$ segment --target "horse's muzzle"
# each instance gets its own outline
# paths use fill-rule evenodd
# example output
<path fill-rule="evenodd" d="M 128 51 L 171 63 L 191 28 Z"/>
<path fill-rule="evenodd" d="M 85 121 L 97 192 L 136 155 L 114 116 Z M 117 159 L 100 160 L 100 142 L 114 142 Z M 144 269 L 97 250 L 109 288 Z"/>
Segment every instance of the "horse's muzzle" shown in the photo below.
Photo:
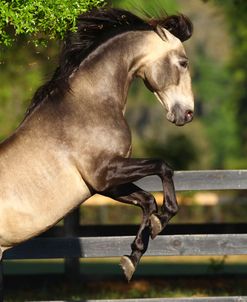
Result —
<path fill-rule="evenodd" d="M 182 108 L 178 105 L 174 105 L 174 106 L 171 111 L 172 112 L 168 112 L 167 117 L 168 120 L 173 123 L 177 126 L 182 126 L 192 121 L 193 119 L 194 114 L 193 110 L 189 109 L 186 109 Z"/>

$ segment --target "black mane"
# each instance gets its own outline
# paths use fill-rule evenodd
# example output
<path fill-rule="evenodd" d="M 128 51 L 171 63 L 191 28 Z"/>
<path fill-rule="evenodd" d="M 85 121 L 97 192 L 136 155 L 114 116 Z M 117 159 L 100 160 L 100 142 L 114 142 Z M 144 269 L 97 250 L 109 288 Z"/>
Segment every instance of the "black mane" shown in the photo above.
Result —
<path fill-rule="evenodd" d="M 69 90 L 69 76 L 78 68 L 80 64 L 90 53 L 107 40 L 117 35 L 128 31 L 145 30 L 155 30 L 157 25 L 164 27 L 177 37 L 182 41 L 188 40 L 192 33 L 192 24 L 188 18 L 183 15 L 171 16 L 167 16 L 158 19 L 144 20 L 128 11 L 120 9 L 115 9 L 99 9 L 80 15 L 77 22 L 77 31 L 68 33 L 61 52 L 59 60 L 59 65 L 55 71 L 51 79 L 37 90 L 27 111 L 26 116 L 45 98 L 55 95 L 62 95 Z"/>

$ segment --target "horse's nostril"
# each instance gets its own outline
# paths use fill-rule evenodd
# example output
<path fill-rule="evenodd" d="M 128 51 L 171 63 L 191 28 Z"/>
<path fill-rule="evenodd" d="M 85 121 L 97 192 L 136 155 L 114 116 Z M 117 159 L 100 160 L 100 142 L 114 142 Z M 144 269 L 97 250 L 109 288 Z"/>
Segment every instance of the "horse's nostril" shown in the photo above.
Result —
<path fill-rule="evenodd" d="M 193 118 L 193 111 L 191 110 L 187 110 L 185 113 L 185 118 L 187 122 L 188 120 L 188 122 L 192 120 Z"/>

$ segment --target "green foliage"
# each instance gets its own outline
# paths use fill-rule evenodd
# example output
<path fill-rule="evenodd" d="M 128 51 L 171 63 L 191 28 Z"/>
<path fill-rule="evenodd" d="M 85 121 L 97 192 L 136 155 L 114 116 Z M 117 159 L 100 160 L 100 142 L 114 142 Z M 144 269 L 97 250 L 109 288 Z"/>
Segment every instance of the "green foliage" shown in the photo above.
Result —
<path fill-rule="evenodd" d="M 104 0 L 38 0 L 34 1 L 30 0 L 0 0 L 0 44 L 9 45 L 15 40 L 16 36 L 23 35 L 30 35 L 34 36 L 29 40 L 39 40 L 43 37 L 48 35 L 51 40 L 57 38 L 62 39 L 67 30 L 76 30 L 76 19 L 78 15 L 96 6 L 104 5 Z"/>
<path fill-rule="evenodd" d="M 240 146 L 238 134 L 238 126 L 236 117 L 237 107 L 237 103 L 233 101 L 234 95 L 233 88 L 231 84 L 232 78 L 227 66 L 217 62 L 212 58 L 207 57 L 202 47 L 198 47 L 197 52 L 197 56 L 193 66 L 194 71 L 193 84 L 196 96 L 196 102 L 200 104 L 201 118 L 207 133 L 208 140 L 210 143 L 212 151 L 211 167 L 222 168 L 231 168 L 231 159 L 239 156 L 239 150 Z"/>
<path fill-rule="evenodd" d="M 230 66 L 230 69 L 232 73 L 232 78 L 235 88 L 235 97 L 237 101 L 238 105 L 238 117 L 239 123 L 240 135 L 242 142 L 243 152 L 243 156 L 246 156 L 247 148 L 247 95 L 246 91 L 247 83 L 247 74 L 246 70 L 247 62 L 247 24 L 246 20 L 247 10 L 247 2 L 242 0 L 243 1 L 229 2 L 223 3 L 223 1 L 220 1 L 227 14 L 230 32 L 233 37 L 234 48 L 232 54 Z"/>
<path fill-rule="evenodd" d="M 242 168 L 247 167 L 247 161 L 243 159 L 246 158 L 247 146 L 247 95 L 246 91 L 247 83 L 247 74 L 246 70 L 247 62 L 247 24 L 246 20 L 247 10 L 247 1 L 243 0 L 238 0 L 234 1 L 230 0 L 215 0 L 216 3 L 221 6 L 226 15 L 228 23 L 228 30 L 231 37 L 233 46 L 230 61 L 227 67 L 231 76 L 231 80 L 232 92 L 230 98 L 235 107 L 235 119 L 238 124 L 237 128 L 238 132 L 236 135 L 240 141 L 238 158 Z"/>
<path fill-rule="evenodd" d="M 46 48 L 40 47 L 36 47 L 31 43 L 27 48 L 27 40 L 23 38 L 17 41 L 14 45 L 14 47 L 2 47 L 0 53 L 0 66 L 1 70 L 0 75 L 0 140 L 3 139 L 12 132 L 23 118 L 24 113 L 37 87 L 44 82 L 44 74 L 47 74 L 49 70 L 53 70 L 56 64 L 50 57 L 54 57 L 58 47 L 54 42 L 48 44 Z"/>
<path fill-rule="evenodd" d="M 127 0 L 113 0 L 112 2 L 114 6 L 119 7 L 126 9 L 128 9 L 132 11 L 135 10 L 140 13 L 146 12 L 152 15 L 156 16 L 163 12 L 171 13 L 175 13 L 178 9 L 178 6 L 176 1 L 172 0 L 161 0 L 157 1 L 137 0 L 131 0 L 133 1 Z"/>
<path fill-rule="evenodd" d="M 197 152 L 196 148 L 193 143 L 193 142 L 189 137 L 184 134 L 180 134 L 178 135 L 171 135 L 167 138 L 166 142 L 162 144 L 158 140 L 152 139 L 154 140 L 145 140 L 142 146 L 144 150 L 147 157 L 154 158 L 160 158 L 166 161 L 173 169 L 178 170 L 185 170 L 189 168 L 192 162 L 197 161 Z"/>

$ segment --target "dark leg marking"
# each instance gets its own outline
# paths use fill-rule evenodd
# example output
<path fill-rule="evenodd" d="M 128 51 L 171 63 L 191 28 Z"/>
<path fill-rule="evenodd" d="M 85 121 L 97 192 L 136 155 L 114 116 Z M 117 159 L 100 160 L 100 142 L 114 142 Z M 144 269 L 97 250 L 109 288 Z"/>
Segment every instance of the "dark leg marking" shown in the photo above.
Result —
<path fill-rule="evenodd" d="M 153 214 L 151 217 L 151 225 L 152 232 L 151 236 L 153 240 L 166 226 L 171 218 L 177 213 L 179 208 L 178 205 L 176 198 L 174 185 L 172 177 L 173 173 L 174 172 L 170 171 L 170 177 L 166 176 L 164 181 L 163 182 L 163 192 L 164 190 L 163 204 L 161 208 L 161 214 Z"/>
<path fill-rule="evenodd" d="M 117 157 L 119 158 L 112 159 L 107 166 L 100 169 L 96 171 L 98 176 L 98 178 L 101 182 L 99 186 L 99 193 L 108 189 L 119 185 L 133 182 L 142 178 L 146 176 L 152 175 L 156 175 L 160 177 L 163 185 L 164 200 L 162 208 L 161 214 L 157 215 L 155 214 L 151 216 L 151 222 L 152 230 L 151 235 L 154 239 L 163 229 L 167 224 L 170 219 L 177 213 L 178 209 L 173 181 L 173 172 L 167 164 L 161 160 L 151 159 L 139 159 L 125 158 Z"/>
<path fill-rule="evenodd" d="M 152 214 L 157 212 L 157 205 L 155 200 L 153 196 L 149 193 L 130 183 L 128 184 L 120 185 L 104 193 L 107 196 L 124 203 L 133 205 L 137 206 L 141 208 L 143 212 L 143 216 L 142 221 L 137 234 L 131 246 L 132 252 L 130 256 L 125 255 L 121 259 L 120 264 L 128 281 L 130 281 L 131 278 L 142 256 L 146 251 L 148 246 L 150 234 L 150 217 Z"/>
<path fill-rule="evenodd" d="M 173 177 L 173 171 L 163 161 L 154 159 L 137 159 L 117 157 L 108 161 L 108 162 L 99 163 L 95 172 L 95 185 L 93 189 L 100 194 L 107 195 L 120 201 L 131 204 L 135 204 L 143 209 L 144 217 L 136 238 L 132 245 L 132 254 L 123 258 L 121 263 L 125 272 L 127 279 L 130 280 L 135 268 L 144 252 L 146 251 L 148 243 L 150 231 L 148 227 L 151 223 L 151 237 L 154 238 L 166 225 L 171 218 L 177 211 L 177 204 L 172 175 Z M 138 188 L 138 192 L 136 192 L 137 187 L 130 186 L 131 183 L 149 175 L 156 175 L 160 177 L 163 185 L 164 201 L 161 214 L 156 214 L 156 207 L 152 210 L 146 206 L 151 203 L 150 202 L 152 195 Z"/>

